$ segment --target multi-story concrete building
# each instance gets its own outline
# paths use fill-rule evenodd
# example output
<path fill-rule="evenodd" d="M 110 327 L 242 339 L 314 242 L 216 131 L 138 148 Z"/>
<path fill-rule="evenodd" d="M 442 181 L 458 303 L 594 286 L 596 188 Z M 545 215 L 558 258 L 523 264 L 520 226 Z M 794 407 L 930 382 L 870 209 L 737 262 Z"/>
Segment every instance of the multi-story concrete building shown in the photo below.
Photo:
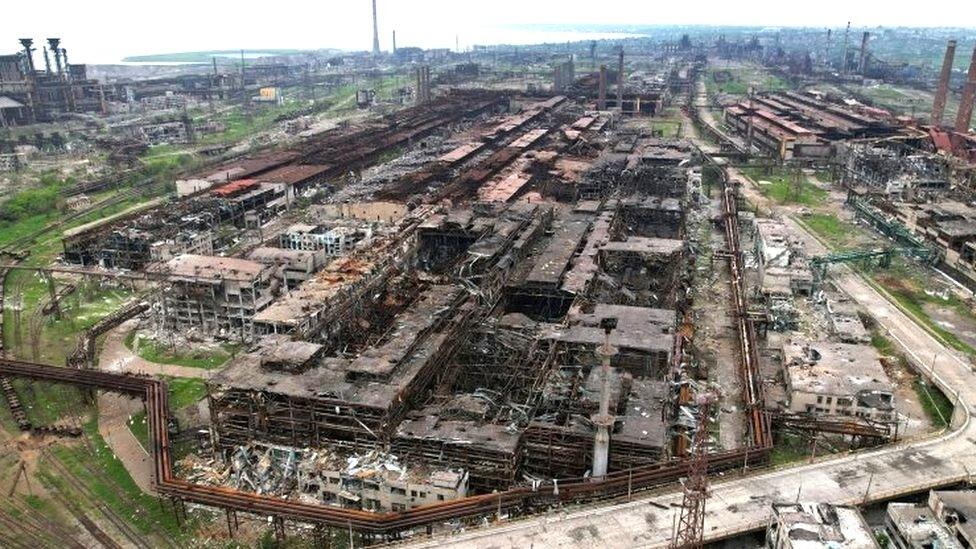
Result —
<path fill-rule="evenodd" d="M 872 532 L 856 507 L 827 504 L 801 503 L 773 503 L 774 521 L 768 526 L 765 547 L 769 549 L 876 549 L 880 547 L 876 541 Z"/>
<path fill-rule="evenodd" d="M 897 549 L 963 549 L 965 546 L 955 539 L 946 526 L 939 521 L 928 506 L 909 503 L 896 502 L 888 504 L 885 517 L 885 525 L 890 536 L 891 546 Z"/>
<path fill-rule="evenodd" d="M 893 385 L 882 368 L 879 357 L 874 348 L 869 346 L 819 341 L 792 340 L 786 339 L 782 347 L 785 384 L 789 410 L 793 412 L 857 417 L 875 420 L 890 420 L 893 414 Z"/>
<path fill-rule="evenodd" d="M 235 258 L 183 254 L 146 270 L 152 273 L 165 277 L 167 289 L 159 293 L 160 319 L 166 328 L 176 330 L 197 329 L 209 334 L 234 334 L 243 338 L 251 336 L 253 316 L 271 303 L 278 290 L 279 283 L 273 276 L 273 268 L 258 262 Z"/>
<path fill-rule="evenodd" d="M 965 547 L 976 547 L 976 490 L 958 490 L 942 491 L 934 490 L 929 493 L 928 505 L 933 513 L 954 535 Z"/>

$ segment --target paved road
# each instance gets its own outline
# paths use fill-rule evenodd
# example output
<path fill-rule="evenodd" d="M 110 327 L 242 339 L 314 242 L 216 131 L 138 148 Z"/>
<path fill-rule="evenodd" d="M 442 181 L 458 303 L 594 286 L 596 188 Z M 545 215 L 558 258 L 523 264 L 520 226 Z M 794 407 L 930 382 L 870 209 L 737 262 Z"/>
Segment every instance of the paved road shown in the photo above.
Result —
<path fill-rule="evenodd" d="M 158 363 L 151 362 L 140 357 L 127 348 L 124 344 L 125 337 L 136 325 L 138 321 L 134 319 L 123 323 L 118 327 L 107 333 L 99 359 L 100 369 L 112 372 L 121 372 L 193 378 L 209 379 L 217 370 Z"/>
<path fill-rule="evenodd" d="M 969 479 L 971 471 L 976 471 L 976 423 L 971 421 L 970 412 L 976 402 L 976 377 L 969 362 L 931 336 L 857 275 L 838 268 L 834 275 L 835 284 L 870 312 L 916 365 L 925 370 L 934 369 L 933 380 L 948 394 L 960 399 L 963 405 L 956 407 L 952 430 L 934 438 L 902 442 L 871 451 L 828 457 L 812 464 L 767 472 L 750 477 L 714 483 L 706 511 L 705 528 L 706 540 L 715 540 L 764 527 L 772 517 L 770 503 L 778 501 L 804 500 L 851 504 L 888 499 L 897 494 L 920 491 Z M 557 513 L 415 543 L 417 547 L 484 548 L 617 547 L 665 547 L 670 538 L 676 505 L 680 505 L 681 493 L 674 492 L 621 504 Z M 806 235 L 810 252 L 817 253 L 819 245 L 812 236 Z"/>
<path fill-rule="evenodd" d="M 152 494 L 152 485 L 153 465 L 151 457 L 131 432 L 127 424 L 129 417 L 143 410 L 142 401 L 118 394 L 102 391 L 98 397 L 99 420 L 98 427 L 100 434 L 116 456 L 123 464 L 136 484 L 146 493 Z"/>
<path fill-rule="evenodd" d="M 98 396 L 99 420 L 99 432 L 137 484 L 144 492 L 152 494 L 151 486 L 153 470 L 151 458 L 129 429 L 127 423 L 130 416 L 144 409 L 141 401 L 113 393 L 103 392 Z M 149 362 L 130 351 L 124 344 L 124 338 L 135 326 L 136 320 L 129 320 L 107 334 L 99 359 L 100 368 L 106 371 L 162 375 L 174 377 L 191 377 L 208 379 L 214 371 L 199 368 L 187 367 Z"/>

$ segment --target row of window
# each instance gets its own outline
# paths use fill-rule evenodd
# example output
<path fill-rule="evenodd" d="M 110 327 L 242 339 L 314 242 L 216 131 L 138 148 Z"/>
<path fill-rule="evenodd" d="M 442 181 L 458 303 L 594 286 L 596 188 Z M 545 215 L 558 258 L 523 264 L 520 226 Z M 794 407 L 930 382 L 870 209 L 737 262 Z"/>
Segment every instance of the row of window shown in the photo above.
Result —
<path fill-rule="evenodd" d="M 837 406 L 848 407 L 853 405 L 853 399 L 845 397 L 837 397 Z M 826 397 L 822 396 L 817 396 L 817 404 L 822 404 L 831 405 L 834 397 L 828 396 Z"/>
<path fill-rule="evenodd" d="M 357 490 L 380 491 L 380 485 L 373 482 L 355 479 L 347 479 L 342 483 L 344 488 L 355 491 Z M 391 494 L 402 496 L 407 496 L 407 489 L 392 486 L 388 486 L 389 490 Z M 425 499 L 429 494 L 425 491 L 410 490 L 410 494 L 411 498 L 418 498 Z M 342 481 L 337 477 L 327 477 L 328 484 L 338 485 Z M 437 494 L 437 499 L 442 502 L 445 499 L 443 494 Z"/>

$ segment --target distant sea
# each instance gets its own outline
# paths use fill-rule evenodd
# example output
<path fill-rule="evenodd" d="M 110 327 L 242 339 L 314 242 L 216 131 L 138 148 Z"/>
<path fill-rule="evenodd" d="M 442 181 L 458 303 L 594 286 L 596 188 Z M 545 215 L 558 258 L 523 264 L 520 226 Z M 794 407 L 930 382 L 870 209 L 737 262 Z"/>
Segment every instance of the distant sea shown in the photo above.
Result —
<path fill-rule="evenodd" d="M 454 49 L 458 43 L 463 51 L 477 45 L 525 45 L 600 40 L 610 40 L 640 37 L 646 35 L 637 33 L 598 31 L 594 30 L 544 29 L 520 27 L 485 27 L 456 33 L 447 29 L 439 30 L 433 29 L 422 36 L 419 42 L 404 38 L 399 42 L 401 47 L 413 46 L 425 48 L 443 48 Z M 172 60 L 119 61 L 113 64 L 138 66 L 145 65 L 174 65 L 197 64 L 209 62 L 198 59 Z M 245 49 L 245 59 L 253 59 L 276 55 L 276 53 Z M 207 60 L 211 55 L 220 58 L 239 59 L 241 54 L 225 51 L 208 55 Z M 353 51 L 357 49 L 357 45 L 343 44 L 345 45 L 323 44 L 321 48 L 338 48 Z M 172 57 L 160 54 L 159 59 L 182 57 L 186 54 L 173 54 Z M 382 47 L 387 51 L 390 45 L 383 42 Z M 358 48 L 361 52 L 368 45 L 364 45 Z"/>

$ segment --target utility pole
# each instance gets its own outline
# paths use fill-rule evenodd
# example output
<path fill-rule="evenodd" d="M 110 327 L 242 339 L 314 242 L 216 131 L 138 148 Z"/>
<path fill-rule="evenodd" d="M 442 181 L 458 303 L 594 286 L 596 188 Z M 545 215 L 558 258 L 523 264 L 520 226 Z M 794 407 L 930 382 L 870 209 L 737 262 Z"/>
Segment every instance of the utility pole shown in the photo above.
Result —
<path fill-rule="evenodd" d="M 708 454 L 707 450 L 708 434 L 708 424 L 711 410 L 718 397 L 712 392 L 707 392 L 697 397 L 698 411 L 697 424 L 692 445 L 693 446 L 689 464 L 689 473 L 683 484 L 683 498 L 677 525 L 669 547 L 671 549 L 699 549 L 703 547 L 704 522 L 706 502 L 709 495 L 708 488 Z"/>
<path fill-rule="evenodd" d="M 866 503 L 868 499 L 870 489 L 872 485 L 875 472 L 874 474 L 873 470 L 870 474 L 867 486 L 866 487 L 864 495 L 862 499 L 862 503 Z"/>

